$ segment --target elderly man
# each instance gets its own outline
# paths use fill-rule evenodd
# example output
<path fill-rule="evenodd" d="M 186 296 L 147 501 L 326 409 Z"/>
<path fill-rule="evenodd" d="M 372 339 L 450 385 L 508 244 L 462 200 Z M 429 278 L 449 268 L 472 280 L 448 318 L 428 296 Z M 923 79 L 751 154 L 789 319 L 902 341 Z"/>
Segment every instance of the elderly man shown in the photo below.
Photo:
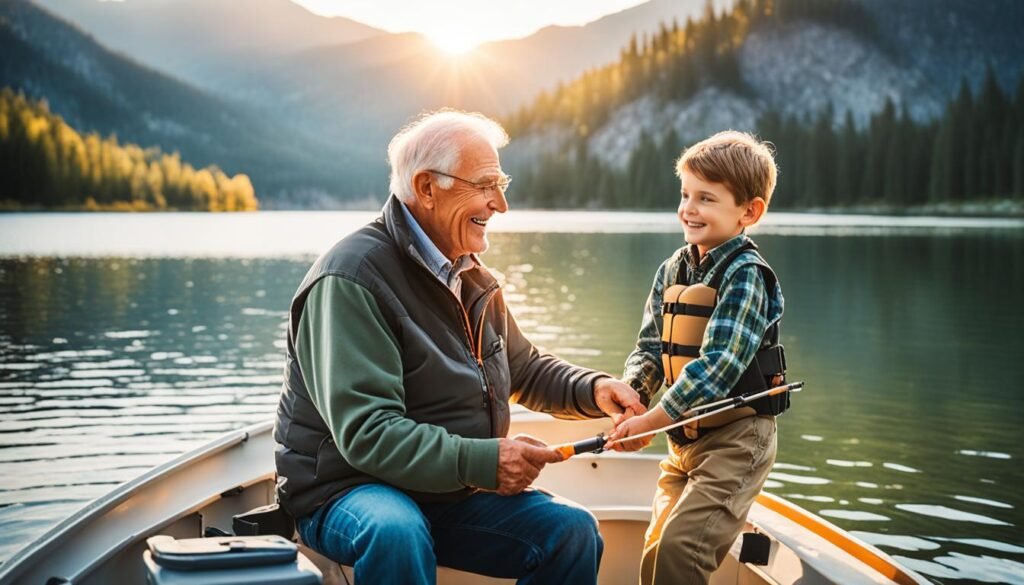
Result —
<path fill-rule="evenodd" d="M 508 439 L 510 401 L 564 418 L 626 417 L 645 411 L 633 389 L 605 374 L 577 367 L 537 350 L 523 335 L 505 304 L 500 286 L 475 255 L 487 249 L 486 229 L 491 216 L 507 211 L 505 192 L 511 179 L 501 171 L 497 149 L 508 143 L 507 133 L 496 123 L 480 115 L 447 110 L 424 116 L 395 135 L 388 148 L 392 195 L 377 220 L 345 238 L 316 261 L 300 285 L 291 306 L 285 381 L 275 431 L 280 502 L 297 519 L 299 532 L 306 545 L 343 564 L 353 565 L 358 583 L 433 583 L 438 565 L 529 583 L 595 583 L 603 545 L 595 519 L 582 507 L 529 487 L 545 465 L 561 458 L 539 441 L 524 437 Z"/>

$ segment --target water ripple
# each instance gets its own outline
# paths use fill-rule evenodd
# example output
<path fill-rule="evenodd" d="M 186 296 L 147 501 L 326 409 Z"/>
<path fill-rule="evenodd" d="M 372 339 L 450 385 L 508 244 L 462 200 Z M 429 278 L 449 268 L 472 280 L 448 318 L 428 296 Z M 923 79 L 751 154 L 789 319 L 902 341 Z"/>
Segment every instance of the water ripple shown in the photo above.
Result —
<path fill-rule="evenodd" d="M 123 339 L 146 338 L 158 334 L 158 332 L 143 330 L 128 330 L 124 331 L 110 331 L 104 333 L 105 337 L 115 339 Z"/>
<path fill-rule="evenodd" d="M 884 521 L 890 521 L 889 517 L 879 514 L 864 511 L 837 509 L 825 509 L 818 512 L 822 516 L 854 521 L 867 521 L 871 522 Z"/>
<path fill-rule="evenodd" d="M 917 504 L 897 504 L 895 508 L 920 515 L 962 522 L 970 522 L 988 525 L 999 526 L 1012 526 L 1012 524 L 986 516 L 967 512 L 939 505 Z"/>
<path fill-rule="evenodd" d="M 908 473 L 920 473 L 920 471 L 914 468 L 900 464 L 888 462 L 883 462 L 883 467 L 897 471 Z"/>
<path fill-rule="evenodd" d="M 980 504 L 998 508 L 1012 509 L 1015 507 L 1006 503 L 988 499 L 969 496 L 958 495 L 954 495 L 953 498 L 961 501 Z"/>
<path fill-rule="evenodd" d="M 786 483 L 792 483 L 804 485 L 823 485 L 831 483 L 830 479 L 808 476 L 804 476 L 785 473 L 773 472 L 768 473 L 770 478 Z"/>
<path fill-rule="evenodd" d="M 967 456 L 982 457 L 997 459 L 1011 459 L 1011 454 L 989 451 L 965 450 L 960 450 L 956 453 Z"/>
<path fill-rule="evenodd" d="M 933 541 L 918 537 L 906 535 L 884 534 L 861 531 L 850 531 L 851 534 L 864 541 L 875 546 L 907 551 L 918 551 L 935 550 L 941 548 L 941 545 Z"/>

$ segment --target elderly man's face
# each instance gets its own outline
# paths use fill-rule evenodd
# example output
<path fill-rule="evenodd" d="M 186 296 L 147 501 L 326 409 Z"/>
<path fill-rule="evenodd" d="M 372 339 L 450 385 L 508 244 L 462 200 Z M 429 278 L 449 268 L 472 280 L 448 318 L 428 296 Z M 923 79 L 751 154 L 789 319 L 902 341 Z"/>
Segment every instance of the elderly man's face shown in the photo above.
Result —
<path fill-rule="evenodd" d="M 482 253 L 489 247 L 486 235 L 487 223 L 495 213 L 503 213 L 509 209 L 504 194 L 497 189 L 482 189 L 458 180 L 452 180 L 452 186 L 448 189 L 439 188 L 436 175 L 431 185 L 433 193 L 434 206 L 427 215 L 429 225 L 424 227 L 442 253 L 451 260 L 469 253 Z M 472 183 L 483 184 L 493 183 L 502 176 L 498 153 L 487 141 L 475 136 L 466 138 L 461 149 L 459 164 L 451 174 Z"/>

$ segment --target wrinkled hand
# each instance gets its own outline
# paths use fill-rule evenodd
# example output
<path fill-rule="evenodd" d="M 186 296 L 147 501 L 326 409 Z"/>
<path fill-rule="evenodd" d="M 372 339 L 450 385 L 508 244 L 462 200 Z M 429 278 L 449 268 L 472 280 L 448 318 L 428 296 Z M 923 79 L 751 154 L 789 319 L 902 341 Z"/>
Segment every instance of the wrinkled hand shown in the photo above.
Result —
<path fill-rule="evenodd" d="M 518 494 L 531 485 L 546 464 L 562 461 L 562 456 L 550 448 L 543 442 L 528 435 L 520 434 L 511 439 L 503 438 L 499 440 L 499 458 L 497 474 L 498 485 L 496 490 L 499 495 L 509 496 Z"/>
<path fill-rule="evenodd" d="M 671 424 L 672 420 L 662 408 L 656 407 L 645 414 L 627 419 L 618 424 L 608 438 L 610 440 L 616 440 L 644 433 Z M 647 447 L 653 439 L 653 435 L 642 438 L 613 445 L 609 449 L 617 451 L 635 451 Z"/>
<path fill-rule="evenodd" d="M 611 378 L 599 378 L 594 386 L 594 400 L 598 407 L 611 418 L 615 425 L 634 416 L 647 412 L 646 407 L 641 403 L 639 395 L 632 387 L 622 381 Z"/>

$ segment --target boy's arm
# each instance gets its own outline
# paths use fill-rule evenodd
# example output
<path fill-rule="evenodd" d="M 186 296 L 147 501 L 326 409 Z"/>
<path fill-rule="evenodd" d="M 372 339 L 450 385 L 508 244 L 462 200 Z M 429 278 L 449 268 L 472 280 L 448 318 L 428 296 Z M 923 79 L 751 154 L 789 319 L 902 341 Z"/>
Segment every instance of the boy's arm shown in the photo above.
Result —
<path fill-rule="evenodd" d="M 662 263 L 655 275 L 653 284 L 645 306 L 635 349 L 627 358 L 624 367 L 623 381 L 637 390 L 646 406 L 664 382 L 664 372 L 661 358 L 662 328 L 662 306 L 664 291 L 665 274 L 671 259 Z"/>
<path fill-rule="evenodd" d="M 725 284 L 704 335 L 699 358 L 687 363 L 677 382 L 663 395 L 660 405 L 673 420 L 680 420 L 683 413 L 693 406 L 725 397 L 740 378 L 754 357 L 770 324 L 767 315 L 768 297 L 759 266 L 749 263 L 739 268 Z"/>

